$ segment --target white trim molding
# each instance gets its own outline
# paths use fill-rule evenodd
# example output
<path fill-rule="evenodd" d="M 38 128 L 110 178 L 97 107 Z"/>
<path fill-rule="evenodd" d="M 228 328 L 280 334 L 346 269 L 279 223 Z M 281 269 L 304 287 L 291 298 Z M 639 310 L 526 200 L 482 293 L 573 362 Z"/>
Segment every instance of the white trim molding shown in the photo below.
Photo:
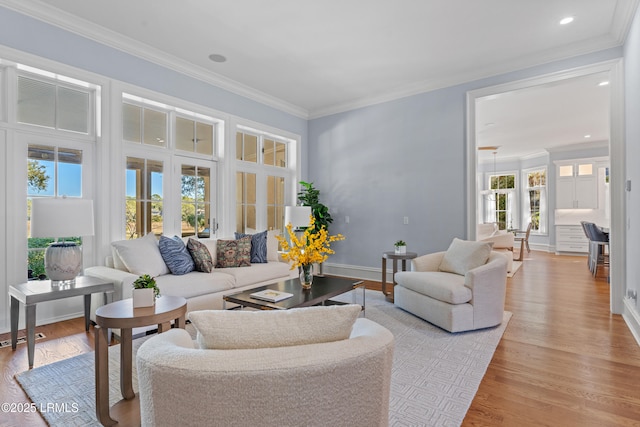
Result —
<path fill-rule="evenodd" d="M 623 303 L 624 303 L 624 308 L 622 316 L 639 346 L 640 346 L 640 315 L 634 303 L 635 300 L 625 296 Z"/>

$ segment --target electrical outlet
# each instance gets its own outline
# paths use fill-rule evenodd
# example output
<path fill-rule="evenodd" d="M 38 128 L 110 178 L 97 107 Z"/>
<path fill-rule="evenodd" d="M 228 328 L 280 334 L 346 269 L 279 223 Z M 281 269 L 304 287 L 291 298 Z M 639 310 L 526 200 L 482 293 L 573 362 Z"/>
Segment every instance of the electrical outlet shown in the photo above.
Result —
<path fill-rule="evenodd" d="M 350 219 L 349 216 L 345 216 L 345 223 L 349 224 L 350 223 Z"/>
<path fill-rule="evenodd" d="M 403 219 L 403 221 L 404 225 L 408 225 L 409 223 L 409 217 L 407 216 L 406 215 Z"/>

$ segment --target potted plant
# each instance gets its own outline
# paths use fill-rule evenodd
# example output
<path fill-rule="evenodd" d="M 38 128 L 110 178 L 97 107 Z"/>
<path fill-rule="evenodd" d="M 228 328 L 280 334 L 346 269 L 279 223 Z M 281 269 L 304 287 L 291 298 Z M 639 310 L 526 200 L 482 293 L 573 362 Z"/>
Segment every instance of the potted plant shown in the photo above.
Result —
<path fill-rule="evenodd" d="M 404 240 L 399 240 L 394 243 L 395 249 L 395 253 L 398 254 L 405 254 L 406 252 L 406 242 L 402 241 Z"/>
<path fill-rule="evenodd" d="M 155 304 L 155 298 L 160 296 L 160 290 L 157 286 L 155 279 L 147 274 L 145 274 L 138 277 L 133 283 L 133 308 L 152 306 Z"/>
<path fill-rule="evenodd" d="M 303 188 L 297 195 L 298 199 L 302 206 L 307 206 L 311 207 L 312 215 L 315 221 L 314 225 L 310 225 L 312 233 L 318 233 L 323 227 L 328 232 L 328 226 L 334 221 L 330 214 L 328 207 L 319 201 L 319 195 L 320 191 L 314 187 L 312 182 L 299 181 L 299 183 Z M 317 276 L 323 276 L 322 262 L 317 264 Z"/>

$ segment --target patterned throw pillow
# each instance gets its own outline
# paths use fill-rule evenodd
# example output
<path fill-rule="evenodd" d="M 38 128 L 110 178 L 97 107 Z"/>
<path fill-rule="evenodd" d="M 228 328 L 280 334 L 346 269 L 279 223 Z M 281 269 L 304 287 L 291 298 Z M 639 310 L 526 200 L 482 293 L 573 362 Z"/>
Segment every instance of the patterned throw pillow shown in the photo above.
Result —
<path fill-rule="evenodd" d="M 251 237 L 246 237 L 238 240 L 217 240 L 217 261 L 216 268 L 238 267 L 251 266 L 250 260 L 251 242 Z"/>
<path fill-rule="evenodd" d="M 195 266 L 192 258 L 182 240 L 177 236 L 170 238 L 165 236 L 161 236 L 158 244 L 162 257 L 172 274 L 177 275 L 184 275 L 194 270 Z"/>
<path fill-rule="evenodd" d="M 251 256 L 250 263 L 267 263 L 267 231 L 257 233 L 252 235 L 235 232 L 235 238 L 240 239 L 246 237 L 251 237 Z"/>
<path fill-rule="evenodd" d="M 204 272 L 209 273 L 213 270 L 214 266 L 214 262 L 208 249 L 204 244 L 195 239 L 189 238 L 187 244 L 187 248 L 194 262 L 196 271 Z"/>

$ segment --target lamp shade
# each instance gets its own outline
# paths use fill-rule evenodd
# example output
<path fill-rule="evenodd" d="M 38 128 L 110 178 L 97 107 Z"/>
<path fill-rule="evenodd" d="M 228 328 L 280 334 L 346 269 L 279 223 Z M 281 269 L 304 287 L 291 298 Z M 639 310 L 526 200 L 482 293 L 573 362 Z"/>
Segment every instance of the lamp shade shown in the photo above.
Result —
<path fill-rule="evenodd" d="M 31 237 L 45 237 L 52 238 L 78 236 L 89 236 L 94 234 L 94 226 L 93 201 L 89 199 L 67 198 L 32 198 L 31 217 Z"/>
<path fill-rule="evenodd" d="M 295 229 L 309 226 L 311 213 L 311 206 L 285 206 L 285 226 L 291 223 L 293 229 Z"/>

